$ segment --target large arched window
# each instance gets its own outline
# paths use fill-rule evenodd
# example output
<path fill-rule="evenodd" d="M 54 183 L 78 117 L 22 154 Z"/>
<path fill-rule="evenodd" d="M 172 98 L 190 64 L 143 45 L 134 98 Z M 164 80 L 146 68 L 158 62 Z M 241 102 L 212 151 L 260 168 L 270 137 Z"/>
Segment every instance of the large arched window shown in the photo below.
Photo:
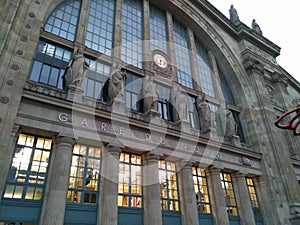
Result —
<path fill-rule="evenodd" d="M 188 94 L 189 116 L 191 127 L 198 128 L 197 112 L 192 109 L 196 99 L 201 91 L 206 95 L 215 116 L 214 126 L 218 129 L 218 134 L 222 136 L 222 109 L 221 104 L 225 103 L 233 113 L 239 128 L 238 135 L 242 137 L 241 126 L 238 118 L 239 113 L 234 96 L 231 91 L 231 85 L 228 81 L 228 76 L 232 74 L 222 68 L 219 63 L 212 50 L 207 47 L 206 42 L 202 41 L 199 32 L 195 32 L 176 15 L 162 10 L 145 0 L 91 0 L 87 3 L 79 0 L 66 0 L 56 7 L 46 20 L 32 65 L 30 80 L 59 89 L 63 88 L 62 77 L 75 49 L 80 47 L 85 50 L 84 55 L 89 65 L 89 71 L 82 83 L 83 95 L 101 101 L 106 98 L 102 95 L 102 88 L 111 74 L 111 71 L 115 71 L 120 64 L 115 62 L 122 62 L 121 64 L 126 66 L 129 73 L 142 78 L 146 75 L 142 69 L 151 69 L 148 64 L 144 63 L 144 55 L 159 50 L 165 53 L 173 64 L 170 74 L 166 75 L 173 81 L 179 83 Z M 158 108 L 162 119 L 172 121 L 174 112 L 169 102 L 167 94 L 172 92 L 172 85 L 162 82 L 162 85 L 158 85 L 161 94 L 158 103 Z M 127 107 L 133 110 L 142 111 L 138 106 L 138 97 L 134 87 L 126 88 Z M 144 39 L 151 40 L 149 44 L 144 44 Z M 156 81 L 160 80 L 160 74 L 155 77 Z M 144 68 L 145 64 L 149 68 Z M 196 85 L 197 81 L 201 85 Z"/>
<path fill-rule="evenodd" d="M 75 40 L 79 16 L 81 1 L 79 0 L 69 0 L 71 1 L 66 1 L 56 8 L 49 17 L 45 24 L 44 30 L 48 32 L 71 41 Z"/>

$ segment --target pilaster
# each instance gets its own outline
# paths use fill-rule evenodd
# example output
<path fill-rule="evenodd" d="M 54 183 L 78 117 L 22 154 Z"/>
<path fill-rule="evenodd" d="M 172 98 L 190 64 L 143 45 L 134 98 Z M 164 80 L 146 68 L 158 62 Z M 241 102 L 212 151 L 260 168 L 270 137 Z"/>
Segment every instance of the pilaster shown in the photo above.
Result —
<path fill-rule="evenodd" d="M 180 196 L 182 223 L 182 225 L 199 225 L 199 221 L 198 216 L 196 201 L 195 192 L 193 185 L 193 180 L 192 169 L 191 171 L 192 163 L 190 162 L 182 161 L 178 163 L 177 168 L 181 168 L 178 172 L 178 180 Z"/>
<path fill-rule="evenodd" d="M 255 221 L 252 207 L 248 190 L 245 178 L 245 174 L 237 172 L 238 173 L 233 173 L 232 179 L 235 191 L 236 191 L 237 207 L 238 205 L 240 219 L 241 225 L 255 225 Z"/>
<path fill-rule="evenodd" d="M 213 214 L 214 224 L 223 225 L 229 225 L 229 221 L 228 217 L 224 195 L 222 187 L 220 175 L 221 169 L 215 167 L 211 167 L 208 169 L 207 180 L 208 178 L 210 192 L 212 195 L 211 201 L 212 209 Z"/>
<path fill-rule="evenodd" d="M 40 221 L 40 224 L 47 225 L 60 225 L 64 224 L 64 219 L 66 203 L 66 197 L 68 188 L 69 180 L 69 176 L 72 158 L 72 153 L 75 142 L 74 138 L 63 136 L 59 136 L 56 140 L 55 146 L 53 150 L 50 167 L 49 170 L 49 174 L 44 201 L 42 209 L 42 213 Z"/>
<path fill-rule="evenodd" d="M 144 180 L 143 190 L 144 196 L 144 225 L 162 225 L 161 199 L 160 194 L 159 175 L 158 164 L 159 156 L 154 154 L 149 153 L 145 155 L 144 160 L 143 174 Z"/>
<path fill-rule="evenodd" d="M 101 177 L 100 188 L 99 203 L 98 214 L 97 225 L 118 225 L 118 184 L 119 162 L 119 155 L 122 149 L 118 146 L 108 145 L 103 152 L 102 164 L 101 169 Z"/>

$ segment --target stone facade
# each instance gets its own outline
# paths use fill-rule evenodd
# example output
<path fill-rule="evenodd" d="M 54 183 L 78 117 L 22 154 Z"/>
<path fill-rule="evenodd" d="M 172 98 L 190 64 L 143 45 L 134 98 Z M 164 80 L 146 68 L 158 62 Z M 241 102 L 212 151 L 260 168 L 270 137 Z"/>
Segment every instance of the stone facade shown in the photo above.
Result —
<path fill-rule="evenodd" d="M 153 225 L 172 223 L 167 219 L 171 216 L 161 210 L 159 183 L 159 159 L 166 159 L 176 163 L 178 175 L 180 210 L 177 216 L 183 225 L 199 224 L 200 213 L 196 212 L 196 203 L 191 201 L 195 195 L 193 187 L 192 166 L 197 166 L 206 169 L 210 195 L 211 219 L 215 224 L 236 224 L 228 214 L 219 172 L 225 171 L 231 175 L 239 212 L 238 221 L 242 224 L 262 224 L 267 225 L 300 224 L 300 139 L 285 130 L 281 130 L 274 126 L 274 122 L 278 116 L 294 107 L 292 100 L 299 98 L 300 84 L 275 61 L 280 53 L 280 48 L 265 37 L 254 33 L 243 23 L 234 24 L 206 1 L 167 0 L 162 4 L 155 0 L 142 0 L 144 21 L 148 21 L 150 5 L 160 5 L 161 10 L 166 11 L 167 31 L 169 39 L 169 54 L 162 54 L 169 64 L 164 68 L 151 60 L 152 54 L 149 43 L 143 44 L 145 61 L 143 69 L 128 65 L 122 61 L 120 45 L 122 41 L 121 33 L 122 9 L 123 0 L 116 0 L 115 10 L 115 30 L 113 34 L 113 46 L 117 46 L 109 57 L 84 46 L 86 24 L 82 23 L 88 16 L 89 1 L 82 1 L 77 35 L 74 41 L 64 40 L 44 30 L 44 25 L 49 15 L 64 1 L 58 0 L 10 0 L 3 3 L 0 9 L 0 101 L 0 222 L 14 222 L 18 224 L 22 222 L 30 222 L 36 224 L 89 224 L 110 225 L 125 224 L 121 220 L 122 209 L 118 208 L 118 177 L 120 152 L 128 152 L 141 155 L 143 159 L 143 224 Z M 201 69 L 196 65 L 197 57 L 195 38 L 199 37 L 208 50 L 216 96 L 223 96 L 222 82 L 219 78 L 219 64 L 226 72 L 225 78 L 235 99 L 235 104 L 229 103 L 220 98 L 209 96 L 203 89 L 199 76 L 194 76 L 195 88 L 181 87 L 182 92 L 201 98 L 205 96 L 209 103 L 218 105 L 222 109 L 228 109 L 238 114 L 245 141 L 237 134 L 229 141 L 213 125 L 209 133 L 202 133 L 187 120 L 177 121 L 167 121 L 162 119 L 159 110 L 151 110 L 146 113 L 133 111 L 127 108 L 123 97 L 115 100 L 112 104 L 85 96 L 80 88 L 66 92 L 59 88 L 30 80 L 30 76 L 37 47 L 40 39 L 52 41 L 70 49 L 84 47 L 86 55 L 100 58 L 114 70 L 121 68 L 144 77 L 153 76 L 155 81 L 172 89 L 178 85 L 179 71 L 174 40 L 174 17 L 187 27 L 192 73 L 201 75 Z M 29 217 L 14 215 L 13 210 L 26 209 L 26 199 L 19 202 L 5 197 L 9 175 L 18 137 L 21 133 L 45 137 L 53 140 L 47 178 L 44 195 L 39 203 L 32 203 L 33 211 L 28 213 Z M 103 154 L 97 209 L 89 208 L 82 210 L 70 207 L 65 197 L 67 193 L 72 157 L 72 149 L 75 144 L 95 146 L 106 150 Z M 245 178 L 250 176 L 254 181 L 262 219 L 258 223 L 254 216 Z M 77 210 L 83 221 L 85 216 L 91 215 L 89 222 L 67 220 Z M 143 27 L 145 40 L 151 40 L 149 22 L 144 22 Z M 225 122 L 225 113 L 220 113 L 218 122 L 224 126 Z"/>

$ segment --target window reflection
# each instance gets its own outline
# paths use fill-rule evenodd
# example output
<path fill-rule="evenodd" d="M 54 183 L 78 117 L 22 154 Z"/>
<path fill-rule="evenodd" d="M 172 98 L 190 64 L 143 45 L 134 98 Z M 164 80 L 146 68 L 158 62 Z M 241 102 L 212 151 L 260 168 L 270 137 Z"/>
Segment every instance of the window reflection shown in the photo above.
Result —
<path fill-rule="evenodd" d="M 20 134 L 15 148 L 15 151 L 11 166 L 9 170 L 7 180 L 7 184 L 5 188 L 4 198 L 22 199 L 35 200 L 41 200 L 42 198 L 48 166 L 52 141 L 51 139 L 22 134 Z"/>
<path fill-rule="evenodd" d="M 198 167 L 192 167 L 193 181 L 195 193 L 196 197 L 197 209 L 199 213 L 211 213 L 211 209 L 210 205 L 209 194 L 208 190 L 207 181 L 205 170 Z"/>
<path fill-rule="evenodd" d="M 137 208 L 142 208 L 142 163 L 141 156 L 128 153 L 121 153 L 119 163 L 119 175 L 118 194 L 119 192 L 118 201 L 118 206 Z"/>
<path fill-rule="evenodd" d="M 163 210 L 179 211 L 179 198 L 177 182 L 176 168 L 175 163 L 163 160 L 159 160 L 159 180 L 160 186 L 161 206 Z"/>
<path fill-rule="evenodd" d="M 73 153 L 72 162 L 69 181 L 69 187 L 67 197 L 67 202 L 80 203 L 89 203 L 96 204 L 97 200 L 100 175 L 101 150 L 102 149 L 93 147 L 81 145 L 75 145 L 73 149 Z"/>
<path fill-rule="evenodd" d="M 246 178 L 246 181 L 249 193 L 252 206 L 254 215 L 254 217 L 259 218 L 261 217 L 260 208 L 258 202 L 255 186 L 254 182 L 252 178 Z"/>
<path fill-rule="evenodd" d="M 228 215 L 233 216 L 238 216 L 238 212 L 235 197 L 235 195 L 231 178 L 230 174 L 222 172 L 220 174 L 223 191 Z"/>

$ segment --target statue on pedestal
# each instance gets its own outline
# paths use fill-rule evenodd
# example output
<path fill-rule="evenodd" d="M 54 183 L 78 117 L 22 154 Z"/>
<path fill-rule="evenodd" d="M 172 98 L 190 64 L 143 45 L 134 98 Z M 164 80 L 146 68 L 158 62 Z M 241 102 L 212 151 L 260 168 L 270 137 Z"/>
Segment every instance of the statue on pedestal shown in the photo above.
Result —
<path fill-rule="evenodd" d="M 173 89 L 174 102 L 174 106 L 178 114 L 178 116 L 177 120 L 183 120 L 187 121 L 188 119 L 188 109 L 186 101 L 187 101 L 183 94 L 182 93 L 178 84 L 176 84 Z"/>
<path fill-rule="evenodd" d="M 75 51 L 74 55 L 68 64 L 64 74 L 62 77 L 63 81 L 63 89 L 66 91 L 70 85 L 77 87 L 80 87 L 87 72 L 90 65 L 86 62 L 83 54 L 84 52 L 82 48 L 79 48 Z"/>
<path fill-rule="evenodd" d="M 197 108 L 199 115 L 200 125 L 200 129 L 202 133 L 206 133 L 210 131 L 211 131 L 212 113 L 209 105 L 206 100 L 204 96 L 201 98 L 197 97 Z"/>
<path fill-rule="evenodd" d="M 257 24 L 255 19 L 253 19 L 252 24 L 252 30 L 256 32 L 257 34 L 262 35 L 262 32 L 259 25 Z"/>
<path fill-rule="evenodd" d="M 226 109 L 225 114 L 225 120 L 226 118 L 225 125 L 226 125 L 224 137 L 228 139 L 232 139 L 235 134 L 236 136 L 237 130 L 237 125 L 234 119 L 233 114 L 230 110 Z"/>
<path fill-rule="evenodd" d="M 144 96 L 144 111 L 147 112 L 151 110 L 153 110 L 157 111 L 157 103 L 159 95 L 159 93 L 154 82 L 153 83 L 153 78 L 151 75 L 149 78 L 145 78 L 143 92 Z"/>
<path fill-rule="evenodd" d="M 110 101 L 114 100 L 117 96 L 118 99 L 123 99 L 124 91 L 124 82 L 126 79 L 127 78 L 125 72 L 118 70 L 120 71 L 116 71 L 109 79 L 108 84 L 108 96 Z"/>
<path fill-rule="evenodd" d="M 240 20 L 237 12 L 233 5 L 232 4 L 229 11 L 230 15 L 230 21 L 234 23 L 236 25 L 240 24 Z"/>

